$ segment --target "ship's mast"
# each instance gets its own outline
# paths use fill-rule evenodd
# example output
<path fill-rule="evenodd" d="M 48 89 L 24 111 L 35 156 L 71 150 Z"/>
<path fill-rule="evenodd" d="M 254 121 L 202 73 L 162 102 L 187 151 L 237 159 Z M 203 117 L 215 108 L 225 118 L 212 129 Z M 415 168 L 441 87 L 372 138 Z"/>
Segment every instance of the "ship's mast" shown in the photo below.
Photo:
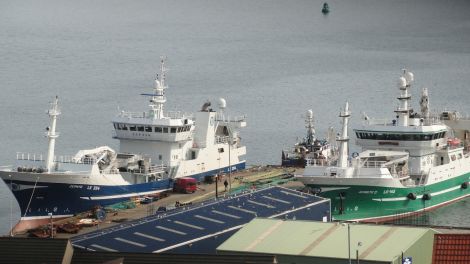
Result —
<path fill-rule="evenodd" d="M 57 116 L 61 114 L 59 109 L 58 106 L 58 97 L 56 96 L 54 100 L 51 104 L 51 109 L 48 110 L 48 114 L 50 118 L 50 127 L 47 128 L 46 136 L 48 137 L 48 153 L 46 161 L 46 168 L 47 172 L 51 172 L 53 166 L 54 158 L 55 144 L 55 140 L 59 135 L 56 131 L 56 126 Z"/>
<path fill-rule="evenodd" d="M 308 145 L 312 145 L 314 143 L 315 139 L 314 119 L 313 115 L 313 112 L 311 109 L 307 111 L 307 113 L 305 121 L 305 126 L 307 129 L 307 143 Z"/>
<path fill-rule="evenodd" d="M 152 97 L 150 101 L 152 103 L 149 105 L 151 109 L 150 112 L 150 116 L 154 118 L 155 119 L 160 119 L 164 118 L 163 108 L 166 101 L 165 93 L 165 89 L 167 89 L 168 88 L 165 83 L 166 74 L 167 70 L 165 67 L 165 61 L 163 57 L 161 59 L 161 64 L 160 73 L 155 80 L 154 94 L 152 94 Z"/>
<path fill-rule="evenodd" d="M 348 144 L 349 140 L 348 133 L 348 121 L 351 114 L 349 110 L 349 106 L 348 102 L 346 102 L 345 107 L 343 111 L 340 111 L 340 115 L 338 116 L 342 118 L 342 132 L 341 137 L 338 138 L 337 141 L 340 142 L 339 151 L 339 157 L 337 166 L 340 167 L 347 167 L 348 165 Z"/>
<path fill-rule="evenodd" d="M 424 120 L 424 125 L 429 125 L 430 112 L 429 109 L 429 101 L 428 92 L 427 88 L 423 88 L 420 102 L 421 112 L 422 117 Z"/>
<path fill-rule="evenodd" d="M 400 101 L 400 105 L 395 112 L 397 113 L 398 123 L 399 126 L 409 126 L 409 117 L 411 109 L 409 106 L 409 102 L 411 98 L 411 94 L 409 93 L 409 89 L 414 79 L 414 75 L 410 72 L 405 69 L 403 71 L 403 75 L 399 78 L 398 85 L 401 92 L 399 97 L 396 98 Z"/>

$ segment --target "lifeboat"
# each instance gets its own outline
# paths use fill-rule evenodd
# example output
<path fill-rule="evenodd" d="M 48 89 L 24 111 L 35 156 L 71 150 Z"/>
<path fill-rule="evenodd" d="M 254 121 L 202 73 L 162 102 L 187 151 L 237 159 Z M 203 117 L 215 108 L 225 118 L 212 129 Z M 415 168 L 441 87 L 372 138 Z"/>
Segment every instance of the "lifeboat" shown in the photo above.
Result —
<path fill-rule="evenodd" d="M 448 146 L 450 146 L 455 147 L 460 146 L 461 141 L 459 140 L 461 139 L 455 138 L 449 138 L 447 142 Z"/>

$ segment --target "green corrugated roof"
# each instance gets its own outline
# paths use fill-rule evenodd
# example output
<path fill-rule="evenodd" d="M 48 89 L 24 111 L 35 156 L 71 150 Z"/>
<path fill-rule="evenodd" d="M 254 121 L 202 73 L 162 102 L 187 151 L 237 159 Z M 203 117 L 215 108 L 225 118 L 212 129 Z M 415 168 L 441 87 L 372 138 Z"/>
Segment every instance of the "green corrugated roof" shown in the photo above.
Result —
<path fill-rule="evenodd" d="M 316 257 L 348 258 L 348 225 L 339 223 L 328 223 L 308 221 L 297 221 L 257 218 L 245 226 L 216 249 L 222 251 L 229 251 L 290 255 L 300 255 Z M 355 255 L 356 249 L 359 249 L 360 258 L 366 260 L 389 261 L 395 258 L 412 245 L 427 232 L 435 233 L 432 229 L 361 224 L 350 224 L 351 255 Z M 357 246 L 360 241 L 362 246 Z"/>

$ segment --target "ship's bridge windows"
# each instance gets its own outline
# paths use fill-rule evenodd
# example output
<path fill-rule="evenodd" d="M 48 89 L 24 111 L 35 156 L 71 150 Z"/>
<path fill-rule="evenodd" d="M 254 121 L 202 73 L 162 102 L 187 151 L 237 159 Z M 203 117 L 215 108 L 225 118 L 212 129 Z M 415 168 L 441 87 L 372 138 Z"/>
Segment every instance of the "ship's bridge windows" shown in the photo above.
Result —
<path fill-rule="evenodd" d="M 428 134 L 409 134 L 387 133 L 383 133 L 361 132 L 356 132 L 356 134 L 357 138 L 361 139 L 378 140 L 386 140 L 409 141 L 427 141 L 436 139 L 443 138 L 445 134 L 445 132 L 436 133 Z"/>
<path fill-rule="evenodd" d="M 150 126 L 146 126 L 145 128 L 145 132 L 152 132 L 152 127 Z"/>
<path fill-rule="evenodd" d="M 171 127 L 170 129 L 170 133 L 176 133 L 177 129 L 176 127 Z"/>
<path fill-rule="evenodd" d="M 168 133 L 168 127 L 163 127 L 163 133 Z"/>
<path fill-rule="evenodd" d="M 130 131 L 136 131 L 136 126 L 135 125 L 131 125 L 129 128 Z"/>
<path fill-rule="evenodd" d="M 144 126 L 139 126 L 138 125 L 137 130 L 143 132 L 144 130 Z"/>
<path fill-rule="evenodd" d="M 115 129 L 120 130 L 127 130 L 127 126 L 124 124 L 118 123 L 114 123 L 114 125 Z"/>
<path fill-rule="evenodd" d="M 155 127 L 155 132 L 158 133 L 162 133 L 162 127 Z"/>

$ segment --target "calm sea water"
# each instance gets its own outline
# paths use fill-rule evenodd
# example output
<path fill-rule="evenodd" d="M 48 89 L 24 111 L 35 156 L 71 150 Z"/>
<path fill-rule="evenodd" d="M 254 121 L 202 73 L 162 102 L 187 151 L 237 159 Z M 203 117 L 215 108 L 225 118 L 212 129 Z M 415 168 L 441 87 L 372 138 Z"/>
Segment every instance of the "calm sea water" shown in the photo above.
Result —
<path fill-rule="evenodd" d="M 247 164 L 280 164 L 280 150 L 289 146 L 304 134 L 302 114 L 309 108 L 314 110 L 318 135 L 324 135 L 328 126 L 339 128 L 338 112 L 340 106 L 348 99 L 353 113 L 352 126 L 358 125 L 362 111 L 376 117 L 390 117 L 397 104 L 395 97 L 398 93 L 396 83 L 403 67 L 415 72 L 416 79 L 413 94 L 418 95 L 422 87 L 430 88 L 431 106 L 436 109 L 451 108 L 470 113 L 469 97 L 470 63 L 470 1 L 406 0 L 376 1 L 367 0 L 329 1 L 332 12 L 326 17 L 321 14 L 322 1 L 314 0 L 297 1 L 265 0 L 173 0 L 169 1 L 139 0 L 65 1 L 61 0 L 27 1 L 0 0 L 0 124 L 1 147 L 0 160 L 2 165 L 13 164 L 16 152 L 45 153 L 47 143 L 43 133 L 48 121 L 45 110 L 54 95 L 60 96 L 62 112 L 57 126 L 61 134 L 56 145 L 57 154 L 73 154 L 79 149 L 105 145 L 117 148 L 117 141 L 111 138 L 112 128 L 110 120 L 120 109 L 140 111 L 146 109 L 148 103 L 137 94 L 151 90 L 161 54 L 167 56 L 170 69 L 167 110 L 197 111 L 208 98 L 214 102 L 220 97 L 226 98 L 231 113 L 245 113 L 248 117 L 248 127 L 241 133 L 248 150 Z M 452 225 L 470 225 L 467 215 L 469 201 L 464 201 L 437 212 L 433 218 L 440 223 Z M 0 233 L 8 233 L 10 214 L 10 194 L 0 182 Z M 17 204 L 13 202 L 14 221 L 19 218 Z"/>

